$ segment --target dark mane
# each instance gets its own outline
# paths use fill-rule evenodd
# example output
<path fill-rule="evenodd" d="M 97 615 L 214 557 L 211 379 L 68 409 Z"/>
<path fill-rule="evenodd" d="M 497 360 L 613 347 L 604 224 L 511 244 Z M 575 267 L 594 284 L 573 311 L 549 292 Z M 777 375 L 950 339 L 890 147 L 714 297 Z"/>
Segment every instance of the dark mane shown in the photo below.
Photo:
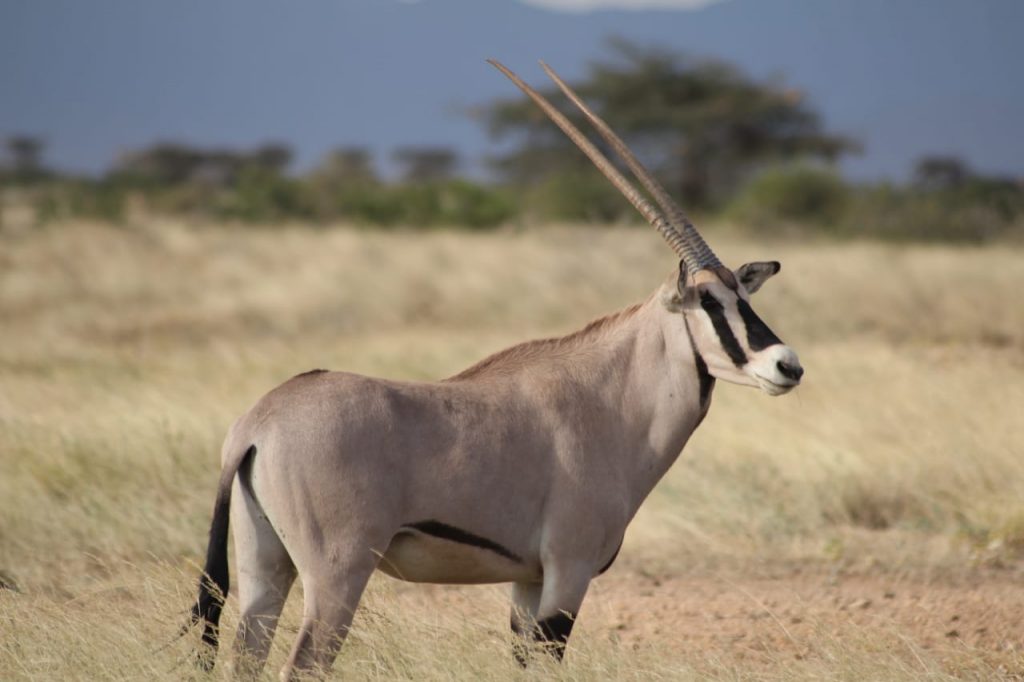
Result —
<path fill-rule="evenodd" d="M 517 368 L 537 358 L 566 352 L 579 347 L 584 342 L 616 326 L 620 323 L 630 318 L 642 307 L 643 303 L 637 303 L 624 309 L 592 321 L 583 328 L 565 336 L 527 341 L 502 350 L 489 356 L 446 380 L 454 381 L 472 378 L 494 371 L 499 371 Z"/>

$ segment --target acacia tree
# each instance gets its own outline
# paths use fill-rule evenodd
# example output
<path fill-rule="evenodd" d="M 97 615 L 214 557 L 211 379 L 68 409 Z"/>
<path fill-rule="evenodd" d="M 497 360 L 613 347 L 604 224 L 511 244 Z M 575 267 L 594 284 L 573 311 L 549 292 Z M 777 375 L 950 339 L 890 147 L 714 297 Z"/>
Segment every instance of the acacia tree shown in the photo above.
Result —
<path fill-rule="evenodd" d="M 586 78 L 571 85 L 661 176 L 688 207 L 702 208 L 731 193 L 750 171 L 769 162 L 798 158 L 813 158 L 831 161 L 858 148 L 852 139 L 823 132 L 820 118 L 799 93 L 775 81 L 759 82 L 730 64 L 714 59 L 699 59 L 658 48 L 644 48 L 621 39 L 611 39 L 612 59 L 590 64 Z M 529 183 L 560 173 L 576 171 L 587 163 L 582 154 L 567 151 L 573 146 L 526 97 L 498 100 L 475 111 L 492 137 L 498 140 L 514 139 L 518 143 L 509 154 L 492 159 L 495 168 L 506 181 Z M 583 131 L 588 128 L 580 115 L 566 105 L 564 111 Z M 552 86 L 543 90 L 553 102 L 567 104 Z"/>

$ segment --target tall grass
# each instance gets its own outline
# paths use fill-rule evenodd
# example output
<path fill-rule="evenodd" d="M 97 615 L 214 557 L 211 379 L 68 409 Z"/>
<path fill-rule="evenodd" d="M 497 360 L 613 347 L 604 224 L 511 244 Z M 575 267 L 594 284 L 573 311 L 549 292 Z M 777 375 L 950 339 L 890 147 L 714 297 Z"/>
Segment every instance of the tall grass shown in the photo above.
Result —
<path fill-rule="evenodd" d="M 220 440 L 230 420 L 267 389 L 296 373 L 318 366 L 407 379 L 439 378 L 523 337 L 568 333 L 596 316 L 645 297 L 675 264 L 649 229 L 561 227 L 484 235 L 284 228 L 273 232 L 149 222 L 135 228 L 80 224 L 0 237 L 0 578 L 18 590 L 0 589 L 0 679 L 179 679 L 185 641 L 155 652 L 172 634 L 190 600 L 211 506 Z M 711 414 L 631 527 L 616 572 L 678 574 L 722 570 L 758 576 L 779 566 L 952 575 L 983 566 L 1019 566 L 1024 546 L 1024 423 L 1024 310 L 1015 287 L 1024 280 L 1024 258 L 1013 248 L 896 247 L 872 244 L 816 245 L 740 241 L 711 233 L 717 252 L 732 266 L 754 258 L 777 258 L 785 269 L 754 298 L 757 310 L 800 354 L 808 373 L 803 388 L 780 400 L 719 382 Z M 364 679 L 499 679 L 521 676 L 508 659 L 503 588 L 446 589 L 404 586 L 375 579 L 355 633 L 338 663 L 339 674 Z M 998 673 L 979 652 L 964 650 L 958 673 L 914 645 L 875 631 L 821 633 L 812 659 L 764 658 L 755 663 L 675 648 L 668 636 L 627 647 L 612 628 L 583 620 L 568 667 L 543 669 L 553 679 L 906 679 Z M 279 664 L 298 620 L 294 599 L 274 647 Z"/>

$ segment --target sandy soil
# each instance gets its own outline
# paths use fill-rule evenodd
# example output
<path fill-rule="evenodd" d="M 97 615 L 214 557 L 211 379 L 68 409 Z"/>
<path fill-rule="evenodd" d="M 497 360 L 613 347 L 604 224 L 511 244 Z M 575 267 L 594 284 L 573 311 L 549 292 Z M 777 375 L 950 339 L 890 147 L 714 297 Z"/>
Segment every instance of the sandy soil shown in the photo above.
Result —
<path fill-rule="evenodd" d="M 976 648 L 997 652 L 1024 651 L 1024 582 L 1007 575 L 979 574 L 967 578 L 935 580 L 869 575 L 847 577 L 793 574 L 770 579 L 746 580 L 734 577 L 660 578 L 632 573 L 604 578 L 591 596 L 599 603 L 592 615 L 627 641 L 658 639 L 705 650 L 718 649 L 740 657 L 753 656 L 765 651 L 789 650 L 796 656 L 808 655 L 814 642 L 827 633 L 840 637 L 856 629 L 881 632 L 910 640 L 926 650 L 955 641 Z"/>
<path fill-rule="evenodd" d="M 749 578 L 735 573 L 692 576 L 653 576 L 628 568 L 611 572 L 592 583 L 578 626 L 592 635 L 629 646 L 661 646 L 700 653 L 700 658 L 743 661 L 753 666 L 778 662 L 780 657 L 802 660 L 826 656 L 849 645 L 879 651 L 880 655 L 914 656 L 915 649 L 926 652 L 955 674 L 961 654 L 985 658 L 1000 671 L 1002 679 L 1024 679 L 1024 581 L 1018 571 L 976 569 L 954 577 L 873 574 L 841 575 L 824 572 L 783 571 L 770 577 Z M 495 607 L 497 599 L 488 599 L 486 605 L 472 596 L 474 588 L 397 584 L 398 598 L 409 606 L 472 612 Z"/>

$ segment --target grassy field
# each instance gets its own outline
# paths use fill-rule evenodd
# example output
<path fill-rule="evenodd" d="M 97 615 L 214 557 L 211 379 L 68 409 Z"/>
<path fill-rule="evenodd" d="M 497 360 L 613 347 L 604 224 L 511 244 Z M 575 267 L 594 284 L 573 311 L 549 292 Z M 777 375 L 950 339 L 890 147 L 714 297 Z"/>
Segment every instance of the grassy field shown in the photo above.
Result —
<path fill-rule="evenodd" d="M 0 679 L 180 679 L 192 674 L 186 660 L 193 638 L 171 642 L 191 601 L 212 504 L 221 438 L 231 420 L 268 389 L 294 374 L 317 366 L 413 380 L 441 378 L 504 346 L 528 337 L 569 333 L 594 317 L 644 298 L 674 266 L 670 253 L 648 228 L 554 228 L 480 235 L 449 232 L 375 233 L 346 229 L 191 227 L 155 222 L 131 228 L 78 224 L 0 236 L 0 583 Z M 719 382 L 710 416 L 630 528 L 618 564 L 594 585 L 564 667 L 542 666 L 550 679 L 1019 679 L 1024 672 L 1024 369 L 1024 252 L 1004 246 L 973 249 L 845 244 L 757 243 L 711 232 L 709 237 L 722 259 L 734 267 L 749 259 L 778 258 L 785 267 L 756 297 L 755 308 L 800 355 L 808 375 L 796 393 L 777 399 Z M 347 679 L 526 679 L 508 656 L 506 588 L 409 586 L 375 577 L 334 673 Z M 285 614 L 268 670 L 275 675 L 298 624 L 298 589 Z M 232 598 L 225 618 L 230 629 L 237 612 Z"/>

